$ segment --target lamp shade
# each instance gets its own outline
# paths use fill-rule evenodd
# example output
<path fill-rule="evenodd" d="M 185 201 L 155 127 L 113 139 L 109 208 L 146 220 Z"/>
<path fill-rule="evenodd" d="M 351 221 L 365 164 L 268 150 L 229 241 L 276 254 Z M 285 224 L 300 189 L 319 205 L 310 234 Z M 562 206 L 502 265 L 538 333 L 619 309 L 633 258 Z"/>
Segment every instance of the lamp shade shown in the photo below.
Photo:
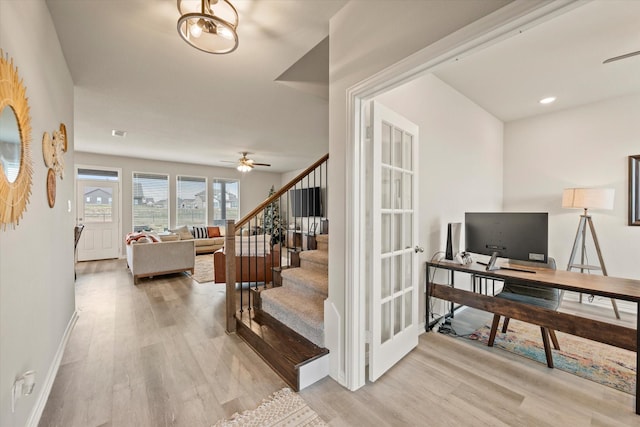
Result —
<path fill-rule="evenodd" d="M 610 188 L 568 188 L 563 190 L 562 205 L 563 208 L 599 209 L 612 210 L 614 206 L 614 196 L 615 190 Z"/>

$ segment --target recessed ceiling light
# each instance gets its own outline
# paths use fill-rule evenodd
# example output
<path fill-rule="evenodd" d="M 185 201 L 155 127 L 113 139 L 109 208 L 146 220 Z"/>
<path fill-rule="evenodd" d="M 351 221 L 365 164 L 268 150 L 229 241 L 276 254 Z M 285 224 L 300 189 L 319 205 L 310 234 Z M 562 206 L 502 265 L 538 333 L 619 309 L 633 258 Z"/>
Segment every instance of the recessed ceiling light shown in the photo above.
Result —
<path fill-rule="evenodd" d="M 126 131 L 113 129 L 112 132 L 112 136 L 117 137 L 122 137 L 122 138 L 126 137 L 127 132 Z"/>
<path fill-rule="evenodd" d="M 542 99 L 539 100 L 539 103 L 542 104 L 548 104 L 553 103 L 556 99 L 556 97 L 552 96 L 550 97 L 546 97 Z"/>

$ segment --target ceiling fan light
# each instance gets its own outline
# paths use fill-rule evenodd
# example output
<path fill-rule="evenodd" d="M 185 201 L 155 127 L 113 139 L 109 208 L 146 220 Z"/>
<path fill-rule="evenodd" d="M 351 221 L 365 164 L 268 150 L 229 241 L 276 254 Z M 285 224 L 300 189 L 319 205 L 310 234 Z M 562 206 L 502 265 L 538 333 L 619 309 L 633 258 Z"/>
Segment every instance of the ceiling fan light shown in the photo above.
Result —
<path fill-rule="evenodd" d="M 551 97 L 546 97 L 539 100 L 539 103 L 545 105 L 555 102 L 556 98 L 555 96 L 549 96 Z"/>
<path fill-rule="evenodd" d="M 237 166 L 237 170 L 243 173 L 245 173 L 251 171 L 252 168 L 249 165 L 245 164 L 241 164 Z"/>

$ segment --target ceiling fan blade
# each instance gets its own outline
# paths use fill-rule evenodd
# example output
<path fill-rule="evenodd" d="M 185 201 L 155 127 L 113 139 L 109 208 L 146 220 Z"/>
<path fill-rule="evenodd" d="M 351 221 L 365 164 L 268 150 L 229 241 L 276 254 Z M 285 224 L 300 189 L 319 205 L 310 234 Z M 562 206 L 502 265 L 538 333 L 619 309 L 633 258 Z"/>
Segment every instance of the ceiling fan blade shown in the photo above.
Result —
<path fill-rule="evenodd" d="M 634 51 L 636 52 L 631 52 L 626 54 L 610 58 L 603 61 L 603 64 L 605 64 L 616 61 L 624 59 L 638 55 L 640 55 L 640 51 Z"/>
<path fill-rule="evenodd" d="M 269 167 L 272 165 L 264 163 L 259 163 L 253 162 L 252 165 L 255 166 L 264 166 Z"/>
<path fill-rule="evenodd" d="M 221 160 L 218 162 L 225 163 L 234 163 L 234 164 L 238 162 L 236 161 L 231 161 Z"/>

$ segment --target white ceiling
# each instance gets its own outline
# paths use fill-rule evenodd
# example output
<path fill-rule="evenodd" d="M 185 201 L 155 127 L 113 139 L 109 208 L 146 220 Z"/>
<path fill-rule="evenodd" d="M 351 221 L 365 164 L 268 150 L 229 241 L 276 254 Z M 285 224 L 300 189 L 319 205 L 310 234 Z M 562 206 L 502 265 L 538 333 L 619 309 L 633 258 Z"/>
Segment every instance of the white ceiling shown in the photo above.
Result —
<path fill-rule="evenodd" d="M 282 172 L 306 167 L 328 151 L 328 103 L 325 94 L 328 72 L 327 37 L 329 20 L 347 0 L 232 0 L 240 15 L 238 50 L 228 55 L 209 55 L 190 47 L 177 35 L 176 24 L 178 17 L 175 0 L 129 1 L 99 0 L 47 0 L 75 85 L 75 150 L 81 151 L 230 167 L 235 166 L 221 161 L 238 159 L 240 151 L 250 151 L 255 162 L 272 163 L 271 171 Z M 434 74 L 503 121 L 508 121 L 640 91 L 640 55 L 602 66 L 602 60 L 640 49 L 640 0 L 595 0 L 498 44 L 440 67 Z M 557 102 L 543 108 L 537 101 L 548 94 L 558 96 Z M 111 137 L 112 129 L 127 130 L 126 139 Z"/>
<path fill-rule="evenodd" d="M 257 162 L 273 164 L 271 171 L 289 171 L 307 166 L 328 152 L 328 102 L 326 98 L 275 80 L 328 36 L 329 20 L 347 0 L 271 0 L 265 1 L 231 0 L 239 14 L 239 48 L 229 55 L 212 55 L 193 49 L 179 37 L 176 27 L 179 16 L 175 0 L 90 0 L 46 0 L 75 85 L 75 150 L 80 151 L 230 167 L 235 165 L 219 161 L 239 159 L 241 151 L 253 152 L 249 157 Z M 323 76 L 328 83 L 328 62 L 323 63 L 324 72 L 309 76 L 310 81 Z M 127 130 L 126 138 L 116 138 L 111 135 L 112 129 Z M 283 147 L 291 147 L 286 159 L 282 157 Z"/>
<path fill-rule="evenodd" d="M 434 74 L 501 120 L 505 122 L 577 106 L 633 93 L 640 93 L 640 55 L 603 65 L 605 59 L 640 50 L 640 0 L 599 0 L 591 2 L 584 2 L 570 11 L 480 51 L 442 66 Z M 557 100 L 553 104 L 542 105 L 537 102 L 546 96 L 556 96 Z"/>

